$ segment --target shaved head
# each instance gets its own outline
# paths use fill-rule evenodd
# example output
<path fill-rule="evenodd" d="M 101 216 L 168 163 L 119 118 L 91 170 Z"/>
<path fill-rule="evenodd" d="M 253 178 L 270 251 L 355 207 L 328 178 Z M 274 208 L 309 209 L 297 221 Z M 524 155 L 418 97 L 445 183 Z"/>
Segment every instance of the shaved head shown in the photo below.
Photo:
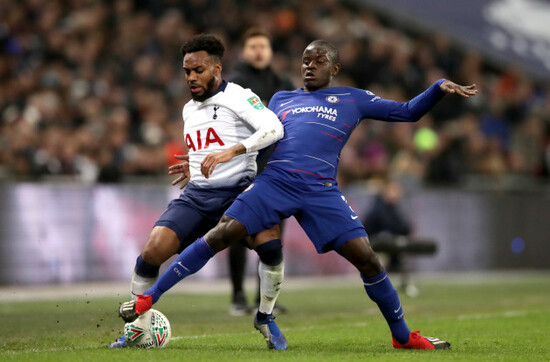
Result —
<path fill-rule="evenodd" d="M 335 46 L 328 42 L 324 40 L 314 40 L 305 48 L 307 49 L 311 47 L 316 47 L 325 49 L 327 57 L 332 64 L 338 64 L 340 63 L 339 52 L 337 48 Z"/>

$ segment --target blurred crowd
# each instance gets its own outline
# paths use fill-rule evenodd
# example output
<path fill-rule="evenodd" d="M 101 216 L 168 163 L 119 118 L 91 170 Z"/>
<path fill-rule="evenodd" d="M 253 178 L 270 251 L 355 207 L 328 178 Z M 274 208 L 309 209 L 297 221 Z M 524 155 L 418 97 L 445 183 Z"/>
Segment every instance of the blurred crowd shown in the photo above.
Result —
<path fill-rule="evenodd" d="M 166 168 L 183 149 L 181 109 L 190 98 L 181 67 L 180 47 L 184 41 L 199 32 L 213 32 L 225 42 L 224 72 L 227 77 L 239 59 L 241 35 L 251 26 L 262 26 L 272 34 L 275 57 L 272 65 L 276 72 L 287 73 L 298 87 L 301 83 L 299 72 L 302 51 L 311 40 L 323 38 L 339 46 L 343 68 L 337 84 L 368 89 L 384 98 L 405 101 L 415 96 L 441 77 L 463 84 L 476 83 L 481 92 L 474 98 L 447 97 L 428 115 L 415 124 L 393 124 L 374 121 L 362 122 L 342 152 L 339 178 L 342 185 L 378 176 L 400 179 L 411 184 L 458 184 L 468 175 L 484 175 L 495 178 L 516 174 L 537 179 L 547 176 L 550 162 L 550 83 L 540 83 L 517 67 L 501 68 L 488 62 L 479 54 L 460 47 L 443 34 L 406 29 L 353 3 L 329 0 L 280 1 L 150 0 L 3 0 L 0 4 L 0 180 L 40 180 L 61 176 L 84 182 L 119 182 L 133 176 L 166 174 Z"/>

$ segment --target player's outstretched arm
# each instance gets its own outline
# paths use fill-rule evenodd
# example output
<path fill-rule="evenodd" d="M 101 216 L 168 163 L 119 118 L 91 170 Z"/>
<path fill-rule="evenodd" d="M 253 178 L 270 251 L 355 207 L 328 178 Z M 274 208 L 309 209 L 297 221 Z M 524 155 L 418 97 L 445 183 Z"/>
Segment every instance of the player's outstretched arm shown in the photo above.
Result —
<path fill-rule="evenodd" d="M 449 80 L 446 80 L 441 83 L 440 88 L 444 93 L 449 94 L 456 94 L 466 98 L 476 95 L 478 91 L 475 84 L 470 85 L 466 86 L 459 85 Z"/>
<path fill-rule="evenodd" d="M 407 102 L 399 102 L 377 98 L 372 98 L 369 102 L 365 102 L 368 106 L 363 117 L 366 118 L 395 122 L 416 122 L 432 108 L 445 94 L 456 94 L 466 98 L 476 95 L 478 91 L 475 84 L 465 86 L 459 85 L 451 81 L 444 79 L 440 79 L 429 87 L 427 90 Z"/>
<path fill-rule="evenodd" d="M 173 165 L 168 168 L 168 175 L 182 174 L 178 178 L 171 182 L 173 186 L 174 186 L 181 182 L 180 189 L 183 189 L 187 184 L 190 179 L 189 162 L 188 163 L 189 157 L 188 155 L 173 155 L 177 159 L 183 161 L 183 162 Z"/>

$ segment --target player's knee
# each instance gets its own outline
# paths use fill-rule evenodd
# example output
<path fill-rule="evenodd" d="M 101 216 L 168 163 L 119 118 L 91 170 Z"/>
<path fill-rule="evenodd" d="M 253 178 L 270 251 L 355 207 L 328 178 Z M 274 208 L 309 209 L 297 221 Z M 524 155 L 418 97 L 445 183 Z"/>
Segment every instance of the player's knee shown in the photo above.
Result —
<path fill-rule="evenodd" d="M 357 261 L 355 265 L 362 275 L 365 275 L 369 277 L 375 276 L 379 274 L 383 271 L 383 267 L 379 260 L 379 259 L 375 252 L 370 247 L 358 255 L 357 256 Z"/>
<path fill-rule="evenodd" d="M 352 239 L 344 244 L 338 252 L 356 267 L 361 274 L 369 277 L 377 275 L 383 271 L 383 267 L 379 260 L 377 255 L 370 245 L 367 237 L 361 238 Z"/>
<path fill-rule="evenodd" d="M 156 265 L 160 266 L 163 262 L 167 260 L 164 255 L 160 252 L 160 248 L 156 245 L 146 245 L 142 251 L 141 256 L 143 260 L 147 263 L 151 265 Z"/>
<path fill-rule="evenodd" d="M 260 245 L 255 248 L 260 260 L 265 264 L 271 266 L 275 266 L 280 264 L 283 261 L 282 243 L 280 239 L 274 239 Z"/>
<path fill-rule="evenodd" d="M 356 266 L 360 273 L 368 277 L 373 277 L 380 274 L 383 270 L 383 267 L 376 256 L 373 257 L 366 260 L 362 263 Z"/>
<path fill-rule="evenodd" d="M 246 229 L 242 223 L 226 215 L 224 215 L 214 229 L 210 230 L 205 236 L 206 241 L 212 249 L 217 252 L 224 249 L 235 242 L 246 237 L 248 233 Z"/>

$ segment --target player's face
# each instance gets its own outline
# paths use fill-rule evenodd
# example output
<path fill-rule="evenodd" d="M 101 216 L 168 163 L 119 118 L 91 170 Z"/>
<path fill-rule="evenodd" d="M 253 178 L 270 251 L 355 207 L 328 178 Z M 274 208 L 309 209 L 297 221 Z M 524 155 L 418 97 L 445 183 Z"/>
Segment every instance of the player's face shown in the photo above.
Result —
<path fill-rule="evenodd" d="M 183 65 L 187 82 L 190 88 L 192 98 L 197 101 L 205 101 L 217 88 L 221 79 L 221 72 L 222 68 L 221 64 L 212 57 L 210 57 L 206 51 L 197 51 L 199 52 L 188 53 L 184 56 Z"/>
<path fill-rule="evenodd" d="M 313 91 L 328 87 L 332 79 L 337 73 L 340 67 L 340 64 L 333 64 L 328 55 L 328 51 L 324 47 L 317 45 L 311 45 L 306 48 L 302 57 L 302 61 L 301 72 L 305 89 L 308 91 Z"/>
<path fill-rule="evenodd" d="M 263 69 L 269 66 L 272 58 L 272 50 L 271 46 L 270 41 L 267 37 L 263 36 L 256 36 L 248 39 L 245 43 L 243 49 L 242 55 L 244 60 L 255 68 L 258 69 Z"/>

